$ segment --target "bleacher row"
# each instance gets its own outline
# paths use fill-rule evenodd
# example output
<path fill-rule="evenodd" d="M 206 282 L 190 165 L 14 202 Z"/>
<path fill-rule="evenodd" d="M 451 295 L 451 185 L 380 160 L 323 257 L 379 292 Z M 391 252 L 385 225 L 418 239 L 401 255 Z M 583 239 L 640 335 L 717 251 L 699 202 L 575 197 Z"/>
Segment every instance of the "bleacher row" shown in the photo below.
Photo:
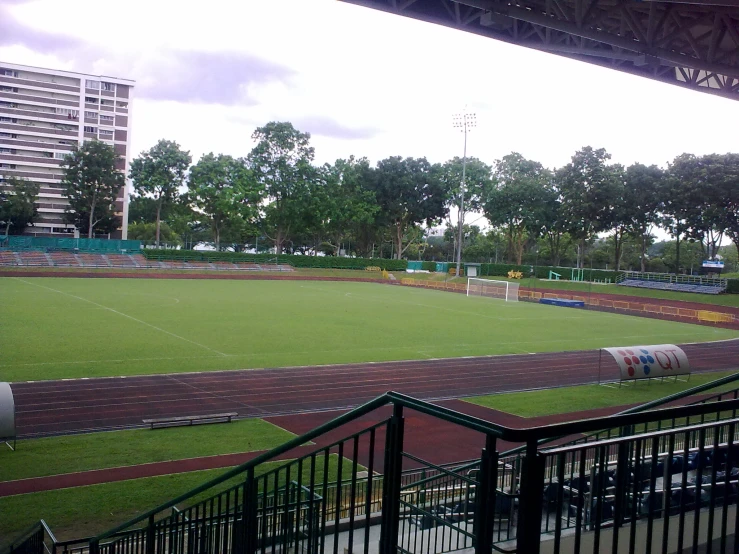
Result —
<path fill-rule="evenodd" d="M 34 251 L 23 251 L 19 252 L 0 250 L 0 266 L 43 267 L 111 268 L 144 269 L 214 270 L 239 271 L 293 271 L 292 266 L 281 264 L 261 264 L 246 262 L 237 262 L 175 261 L 163 261 L 149 260 L 140 254 L 111 254 L 75 253 L 67 251 L 50 252 Z"/>
<path fill-rule="evenodd" d="M 674 283 L 659 281 L 632 279 L 625 279 L 619 284 L 625 286 L 658 290 L 664 290 L 682 292 L 710 294 L 718 294 L 723 293 L 726 289 L 726 285 L 717 285 L 686 283 Z"/>

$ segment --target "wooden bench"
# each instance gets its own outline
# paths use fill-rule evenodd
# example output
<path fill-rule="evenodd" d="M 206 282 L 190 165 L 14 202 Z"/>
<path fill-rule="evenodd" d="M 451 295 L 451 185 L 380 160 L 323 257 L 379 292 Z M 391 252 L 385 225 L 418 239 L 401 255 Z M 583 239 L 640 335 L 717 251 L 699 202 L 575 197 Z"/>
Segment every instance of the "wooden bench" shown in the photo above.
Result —
<path fill-rule="evenodd" d="M 234 417 L 239 415 L 235 412 L 223 413 L 199 415 L 184 416 L 150 419 L 146 419 L 142 420 L 144 424 L 150 425 L 151 429 L 157 428 L 189 425 L 225 422 L 231 422 Z"/>

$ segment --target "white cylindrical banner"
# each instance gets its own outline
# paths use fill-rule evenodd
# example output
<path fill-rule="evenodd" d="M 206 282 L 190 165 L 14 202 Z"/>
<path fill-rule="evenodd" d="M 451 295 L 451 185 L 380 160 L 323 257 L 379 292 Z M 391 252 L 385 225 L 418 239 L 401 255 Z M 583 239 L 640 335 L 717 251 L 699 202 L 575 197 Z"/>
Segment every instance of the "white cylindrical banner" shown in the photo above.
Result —
<path fill-rule="evenodd" d="M 683 350 L 675 345 L 667 344 L 649 345 L 606 348 L 604 350 L 610 353 L 616 361 L 619 367 L 621 375 L 621 380 L 628 380 L 666 377 L 689 374 L 691 370 L 687 356 Z"/>
<path fill-rule="evenodd" d="M 15 420 L 15 409 L 12 391 L 9 383 L 0 382 L 0 441 L 8 439 L 12 439 L 16 437 Z"/>

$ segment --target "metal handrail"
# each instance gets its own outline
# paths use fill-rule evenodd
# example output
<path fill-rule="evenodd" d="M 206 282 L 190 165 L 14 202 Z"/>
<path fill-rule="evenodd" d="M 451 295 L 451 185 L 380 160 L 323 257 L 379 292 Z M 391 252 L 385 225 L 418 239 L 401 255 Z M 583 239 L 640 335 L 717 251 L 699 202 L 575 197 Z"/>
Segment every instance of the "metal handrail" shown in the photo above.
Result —
<path fill-rule="evenodd" d="M 620 411 L 613 415 L 623 415 L 640 413 L 689 397 L 726 384 L 739 381 L 739 371 L 737 373 L 714 380 L 671 395 Z M 524 452 L 526 445 L 512 448 L 506 451 L 500 453 L 500 458 Z M 541 440 L 540 444 L 545 444 L 563 438 L 563 436 L 546 438 Z"/>
<path fill-rule="evenodd" d="M 250 461 L 235 467 L 221 475 L 110 530 L 95 537 L 98 542 L 130 527 L 201 493 L 210 488 L 306 443 L 323 434 L 339 427 L 388 404 L 409 408 L 481 433 L 512 442 L 524 442 L 534 446 L 542 438 L 567 436 L 572 434 L 638 424 L 656 420 L 676 418 L 703 414 L 707 409 L 706 405 L 684 406 L 657 410 L 645 413 L 617 414 L 601 418 L 584 420 L 518 429 L 513 429 L 445 408 L 395 392 L 388 392 L 314 429 L 254 458 Z M 729 400 L 711 404 L 711 412 L 717 405 L 722 409 L 739 409 L 739 400 Z"/>

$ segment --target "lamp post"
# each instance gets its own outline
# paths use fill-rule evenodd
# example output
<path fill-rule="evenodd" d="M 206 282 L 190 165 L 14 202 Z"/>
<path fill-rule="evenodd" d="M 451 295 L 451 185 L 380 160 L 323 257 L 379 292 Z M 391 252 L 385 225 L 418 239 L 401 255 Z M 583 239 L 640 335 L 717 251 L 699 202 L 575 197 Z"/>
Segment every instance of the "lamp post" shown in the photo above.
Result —
<path fill-rule="evenodd" d="M 459 229 L 459 235 L 456 260 L 456 275 L 460 276 L 463 233 L 464 211 L 464 192 L 466 176 L 466 160 L 467 134 L 468 130 L 476 126 L 476 114 L 465 112 L 461 114 L 455 114 L 453 117 L 453 128 L 459 128 L 464 135 L 463 166 L 462 179 L 460 185 L 460 194 L 459 217 L 458 225 Z"/>

